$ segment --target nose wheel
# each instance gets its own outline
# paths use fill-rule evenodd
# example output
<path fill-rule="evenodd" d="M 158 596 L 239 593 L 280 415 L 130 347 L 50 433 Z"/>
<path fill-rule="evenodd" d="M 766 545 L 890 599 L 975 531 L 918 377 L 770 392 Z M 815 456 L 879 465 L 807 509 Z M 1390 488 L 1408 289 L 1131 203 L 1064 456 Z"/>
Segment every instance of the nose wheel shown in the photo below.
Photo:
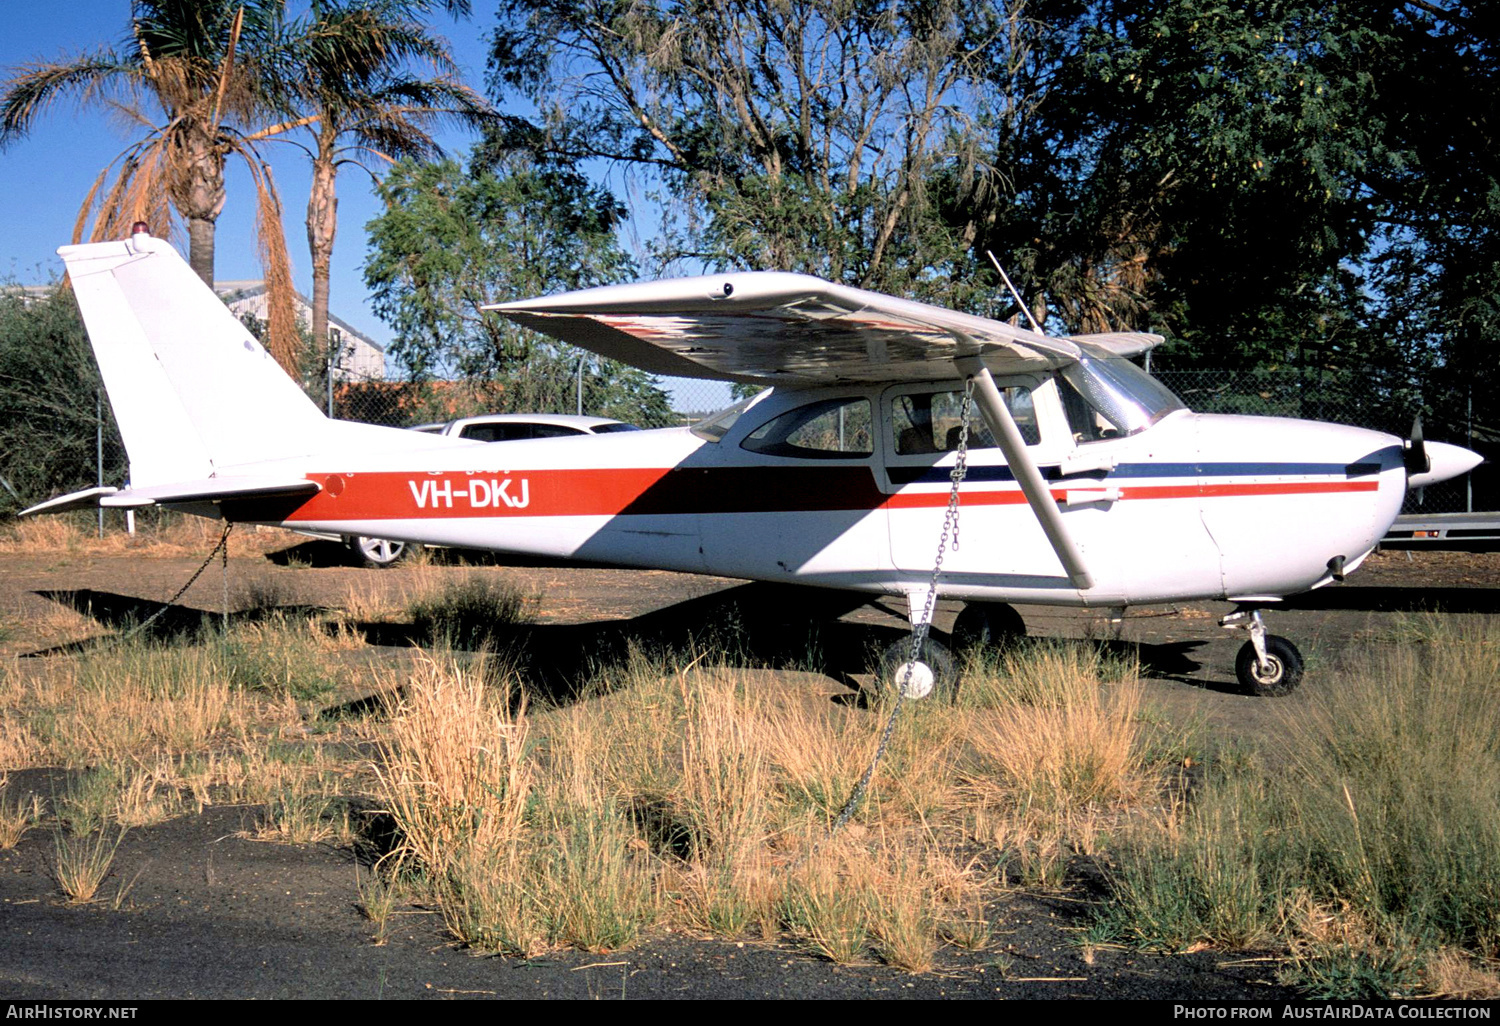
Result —
<path fill-rule="evenodd" d="M 1219 623 L 1222 627 L 1245 629 L 1250 633 L 1250 639 L 1239 650 L 1236 660 L 1236 674 L 1240 684 L 1256 696 L 1273 697 L 1289 694 L 1300 684 L 1304 670 L 1303 658 L 1297 647 L 1287 638 L 1266 632 L 1260 609 L 1235 611 Z"/>

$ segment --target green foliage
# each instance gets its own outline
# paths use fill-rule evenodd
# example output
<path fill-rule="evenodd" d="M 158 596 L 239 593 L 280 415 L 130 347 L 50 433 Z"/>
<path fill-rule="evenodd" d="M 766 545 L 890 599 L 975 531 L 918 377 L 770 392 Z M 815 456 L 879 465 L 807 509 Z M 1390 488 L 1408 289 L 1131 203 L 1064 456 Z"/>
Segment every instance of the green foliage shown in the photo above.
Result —
<path fill-rule="evenodd" d="M 534 125 L 512 119 L 489 143 L 495 152 L 518 146 L 575 161 L 604 156 L 661 209 L 663 226 L 654 255 L 661 262 L 795 270 L 995 316 L 1014 309 L 987 267 L 984 250 L 995 250 L 1041 316 L 1070 331 L 1150 328 L 1169 335 L 1164 365 L 1353 367 L 1374 362 L 1409 379 L 1389 387 L 1441 395 L 1500 375 L 1487 350 L 1500 328 L 1500 168 L 1494 143 L 1500 10 L 1463 0 L 1431 4 L 1352 4 L 1321 0 L 1266 0 L 1227 6 L 1213 0 L 1065 1 L 850 5 L 824 0 L 717 5 L 697 0 L 657 0 L 583 8 L 557 0 L 527 0 L 501 9 L 491 58 L 490 87 L 502 99 L 521 93 L 545 113 Z"/>
<path fill-rule="evenodd" d="M 467 169 L 450 160 L 437 163 L 400 162 L 378 189 L 386 211 L 368 225 L 372 252 L 364 270 L 377 313 L 396 333 L 389 353 L 417 379 L 447 376 L 494 380 L 504 388 L 495 410 L 526 412 L 572 410 L 578 362 L 586 361 L 584 407 L 589 412 L 652 427 L 671 422 L 667 398 L 646 373 L 551 342 L 479 308 L 482 304 L 598 285 L 635 276 L 633 264 L 620 247 L 616 232 L 624 211 L 607 191 L 591 185 L 576 171 L 517 160 L 499 168 L 476 164 Z"/>
<path fill-rule="evenodd" d="M 95 485 L 98 373 L 72 291 L 60 285 L 41 296 L 14 288 L 0 288 L 0 455 L 0 475 L 10 488 L 0 488 L 0 511 L 11 512 L 58 494 Z M 125 475 L 124 454 L 107 403 L 105 405 L 105 482 L 119 484 Z"/>
<path fill-rule="evenodd" d="M 523 92 L 548 114 L 545 126 L 510 122 L 493 147 L 531 146 L 572 159 L 599 155 L 642 176 L 663 204 L 664 224 L 655 255 L 664 266 L 678 261 L 806 272 L 850 284 L 970 305 L 973 299 L 964 238 L 940 217 L 935 181 L 984 177 L 981 137 L 970 131 L 976 111 L 986 107 L 985 71 L 1004 49 L 1004 4 L 849 5 L 826 0 L 787 4 L 767 0 L 729 5 L 692 0 L 660 0 L 594 9 L 554 0 L 535 0 L 502 8 L 491 60 L 491 89 L 501 96 Z"/>

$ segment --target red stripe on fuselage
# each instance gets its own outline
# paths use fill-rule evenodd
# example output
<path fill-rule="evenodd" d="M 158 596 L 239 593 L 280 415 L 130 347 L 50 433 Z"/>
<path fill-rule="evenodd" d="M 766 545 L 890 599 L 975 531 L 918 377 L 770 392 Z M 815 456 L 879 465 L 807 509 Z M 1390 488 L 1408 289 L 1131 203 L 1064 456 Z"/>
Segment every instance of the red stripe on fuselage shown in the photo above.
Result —
<path fill-rule="evenodd" d="M 308 475 L 324 487 L 287 517 L 283 522 L 486 517 L 529 517 L 843 511 L 934 508 L 947 506 L 948 490 L 881 492 L 867 467 L 799 467 L 591 469 L 424 473 L 379 472 Z M 1220 482 L 1119 487 L 1120 501 L 1319 494 L 1377 491 L 1377 480 Z M 1027 501 L 1018 487 L 962 491 L 961 506 L 1021 505 Z M 1056 486 L 1051 494 L 1061 502 L 1069 491 L 1101 491 L 1105 485 L 1089 482 L 1071 488 Z"/>

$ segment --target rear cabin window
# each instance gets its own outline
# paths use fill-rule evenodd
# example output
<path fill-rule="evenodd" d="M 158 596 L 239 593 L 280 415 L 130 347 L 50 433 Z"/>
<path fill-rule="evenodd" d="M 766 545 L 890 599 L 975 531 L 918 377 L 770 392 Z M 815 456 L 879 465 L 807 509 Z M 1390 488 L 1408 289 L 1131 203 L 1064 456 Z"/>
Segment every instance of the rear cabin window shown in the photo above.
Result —
<path fill-rule="evenodd" d="M 892 418 L 897 455 L 913 455 L 957 451 L 961 434 L 963 393 L 959 391 L 896 395 L 892 405 Z M 1026 445 L 1040 444 L 1040 434 L 1030 390 L 1019 385 L 1000 389 Z M 993 448 L 995 444 L 977 406 L 970 403 L 968 448 L 974 449 Z"/>
<path fill-rule="evenodd" d="M 810 403 L 777 416 L 751 433 L 742 443 L 742 448 L 765 455 L 811 459 L 852 459 L 873 456 L 871 403 L 865 398 L 839 398 Z"/>

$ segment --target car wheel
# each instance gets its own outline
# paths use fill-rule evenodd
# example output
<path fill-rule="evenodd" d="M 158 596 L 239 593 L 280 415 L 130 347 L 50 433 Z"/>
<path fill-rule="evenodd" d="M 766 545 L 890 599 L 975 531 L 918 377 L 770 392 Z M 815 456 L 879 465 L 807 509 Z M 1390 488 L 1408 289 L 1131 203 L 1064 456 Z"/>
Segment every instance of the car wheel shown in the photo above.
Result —
<path fill-rule="evenodd" d="M 349 539 L 347 543 L 357 562 L 361 565 L 373 568 L 385 568 L 395 565 L 407 557 L 415 547 L 401 541 L 379 538 L 358 536 Z"/>

